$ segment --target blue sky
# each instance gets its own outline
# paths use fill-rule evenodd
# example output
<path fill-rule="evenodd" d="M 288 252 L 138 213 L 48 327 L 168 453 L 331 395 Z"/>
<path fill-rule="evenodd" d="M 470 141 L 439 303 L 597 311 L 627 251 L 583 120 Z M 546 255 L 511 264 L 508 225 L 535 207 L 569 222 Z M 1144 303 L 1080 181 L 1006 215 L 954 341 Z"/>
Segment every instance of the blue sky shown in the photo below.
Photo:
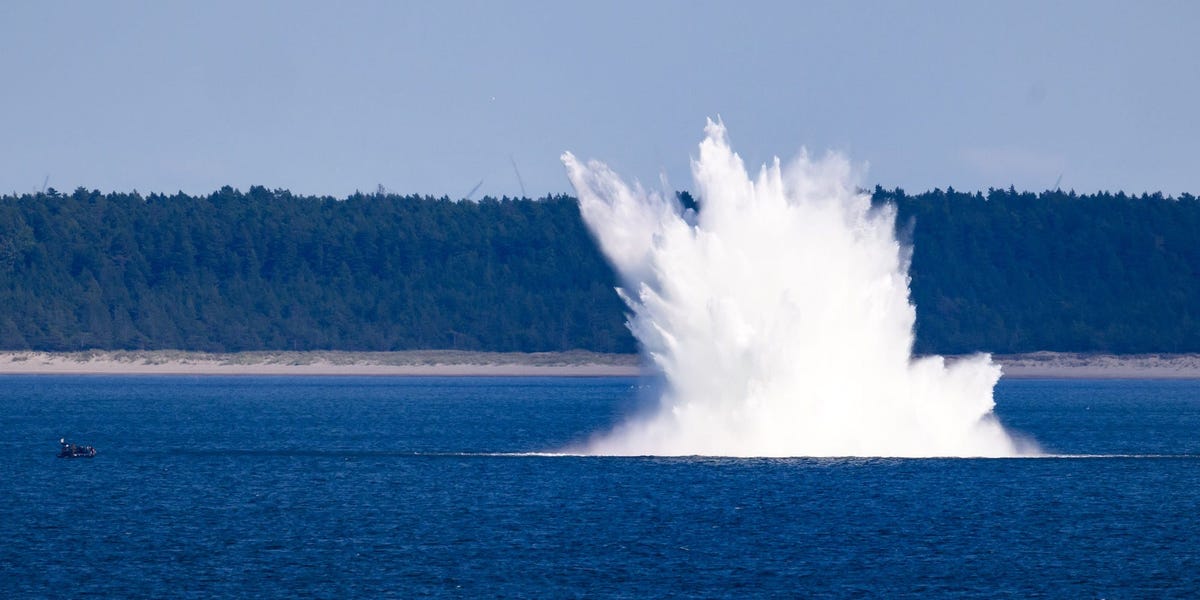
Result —
<path fill-rule="evenodd" d="M 39 190 L 46 175 L 52 188 L 207 193 L 223 185 L 287 188 L 299 193 L 343 195 L 381 185 L 400 193 L 464 196 L 482 179 L 478 195 L 520 195 L 514 161 L 530 196 L 571 191 L 558 157 L 565 150 L 606 161 L 619 172 L 655 187 L 662 173 L 677 190 L 691 187 L 689 165 L 707 117 L 721 115 L 735 148 L 751 164 L 810 151 L 838 150 L 867 168 L 863 183 L 919 191 L 936 187 L 1046 189 L 1062 175 L 1062 188 L 1200 193 L 1200 53 L 1195 44 L 1200 4 L 1188 2 L 498 2 L 11 2 L 0 3 L 0 192 Z"/>

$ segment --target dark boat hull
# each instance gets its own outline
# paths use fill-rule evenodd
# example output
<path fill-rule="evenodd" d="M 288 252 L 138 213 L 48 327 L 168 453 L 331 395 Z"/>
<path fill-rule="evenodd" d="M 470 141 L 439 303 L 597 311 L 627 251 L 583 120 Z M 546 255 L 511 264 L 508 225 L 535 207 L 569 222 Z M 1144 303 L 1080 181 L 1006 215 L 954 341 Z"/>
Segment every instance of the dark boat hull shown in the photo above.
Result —
<path fill-rule="evenodd" d="M 94 447 L 87 446 L 83 447 L 78 447 L 67 450 L 63 450 L 56 456 L 59 458 L 92 458 L 96 455 L 96 451 Z"/>

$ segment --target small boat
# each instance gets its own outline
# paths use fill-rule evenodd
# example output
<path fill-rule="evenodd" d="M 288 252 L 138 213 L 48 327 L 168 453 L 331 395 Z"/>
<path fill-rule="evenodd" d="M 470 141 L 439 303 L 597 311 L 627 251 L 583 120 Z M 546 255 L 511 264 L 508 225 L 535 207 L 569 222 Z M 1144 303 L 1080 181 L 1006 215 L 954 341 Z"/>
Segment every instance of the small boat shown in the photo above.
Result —
<path fill-rule="evenodd" d="M 92 446 L 83 446 L 67 443 L 64 438 L 60 438 L 60 450 L 57 456 L 59 458 L 92 458 L 97 454 L 96 449 Z"/>

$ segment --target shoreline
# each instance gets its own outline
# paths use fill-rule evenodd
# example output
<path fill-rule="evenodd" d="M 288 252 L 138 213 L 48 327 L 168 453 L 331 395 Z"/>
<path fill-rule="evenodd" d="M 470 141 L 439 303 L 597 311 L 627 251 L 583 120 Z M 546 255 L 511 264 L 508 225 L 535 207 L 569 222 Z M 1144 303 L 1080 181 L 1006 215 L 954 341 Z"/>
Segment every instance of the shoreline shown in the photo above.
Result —
<path fill-rule="evenodd" d="M 0 374 L 125 375 L 270 375 L 323 376 L 536 377 L 540 376 L 571 377 L 637 376 L 641 373 L 637 355 L 606 354 L 582 351 L 535 353 L 508 353 L 440 351 L 361 352 L 343 351 L 262 351 L 235 353 L 216 353 L 177 351 L 0 352 Z"/>
<path fill-rule="evenodd" d="M 528 353 L 435 351 L 366 352 L 330 351 L 214 353 L 179 351 L 96 351 L 66 352 L 0 351 L 0 374 L 61 375 L 220 375 L 522 377 L 576 377 L 637 376 L 645 373 L 639 355 L 607 354 L 584 351 Z M 1014 355 L 993 355 L 993 360 L 1002 366 L 1004 379 L 1200 379 L 1200 354 L 1158 354 L 1124 355 L 1040 352 Z"/>
<path fill-rule="evenodd" d="M 1017 379 L 1200 379 L 1200 354 L 1145 354 L 1127 355 L 1038 352 L 1034 353 L 1007 355 L 994 355 L 993 360 L 1002 365 L 1004 378 Z"/>

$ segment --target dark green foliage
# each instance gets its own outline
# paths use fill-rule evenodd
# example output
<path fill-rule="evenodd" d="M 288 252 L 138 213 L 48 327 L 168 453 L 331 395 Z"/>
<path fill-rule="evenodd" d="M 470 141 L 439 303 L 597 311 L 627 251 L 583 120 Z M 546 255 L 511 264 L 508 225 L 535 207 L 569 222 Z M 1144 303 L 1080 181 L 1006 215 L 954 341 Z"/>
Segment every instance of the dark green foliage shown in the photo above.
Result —
<path fill-rule="evenodd" d="M 1005 353 L 1042 350 L 1129 353 L 1200 351 L 1200 202 L 1189 194 L 1172 200 L 1158 194 L 1135 197 L 1103 193 L 1085 196 L 1059 191 L 1037 194 L 997 189 L 975 194 L 936 190 L 915 196 L 876 188 L 875 201 L 897 204 L 899 227 L 913 222 L 912 299 L 918 308 L 917 351 L 957 353 L 981 350 Z"/>
<path fill-rule="evenodd" d="M 392 350 L 426 348 L 521 351 L 585 348 L 613 352 L 633 352 L 634 344 L 623 324 L 622 306 L 612 289 L 612 273 L 589 241 L 573 198 L 553 197 L 538 201 L 486 199 L 478 203 L 429 198 L 357 194 L 344 200 L 304 197 L 253 187 L 245 194 L 227 187 L 207 197 L 102 194 L 81 189 L 71 195 L 45 194 L 0 198 L 0 348 L 60 350 L 91 348 L 232 351 L 259 349 Z"/>
<path fill-rule="evenodd" d="M 633 351 L 612 275 L 584 229 L 574 200 L 560 195 L 540 200 L 486 199 L 477 203 L 422 197 L 357 194 L 345 199 L 302 197 L 254 186 L 245 194 L 227 187 L 206 197 L 56 192 L 0 199 L 0 349 L 183 349 L 221 351 L 288 349 L 396 350 L 449 348 L 506 351 L 542 351 L 578 348 L 614 352 Z M 1200 342 L 1200 202 L 1193 196 L 1034 194 L 990 189 L 987 194 L 936 190 L 918 195 L 876 188 L 875 200 L 898 206 L 898 227 L 913 240 L 912 297 L 918 308 L 917 352 L 1024 351 L 1198 352 Z"/>

